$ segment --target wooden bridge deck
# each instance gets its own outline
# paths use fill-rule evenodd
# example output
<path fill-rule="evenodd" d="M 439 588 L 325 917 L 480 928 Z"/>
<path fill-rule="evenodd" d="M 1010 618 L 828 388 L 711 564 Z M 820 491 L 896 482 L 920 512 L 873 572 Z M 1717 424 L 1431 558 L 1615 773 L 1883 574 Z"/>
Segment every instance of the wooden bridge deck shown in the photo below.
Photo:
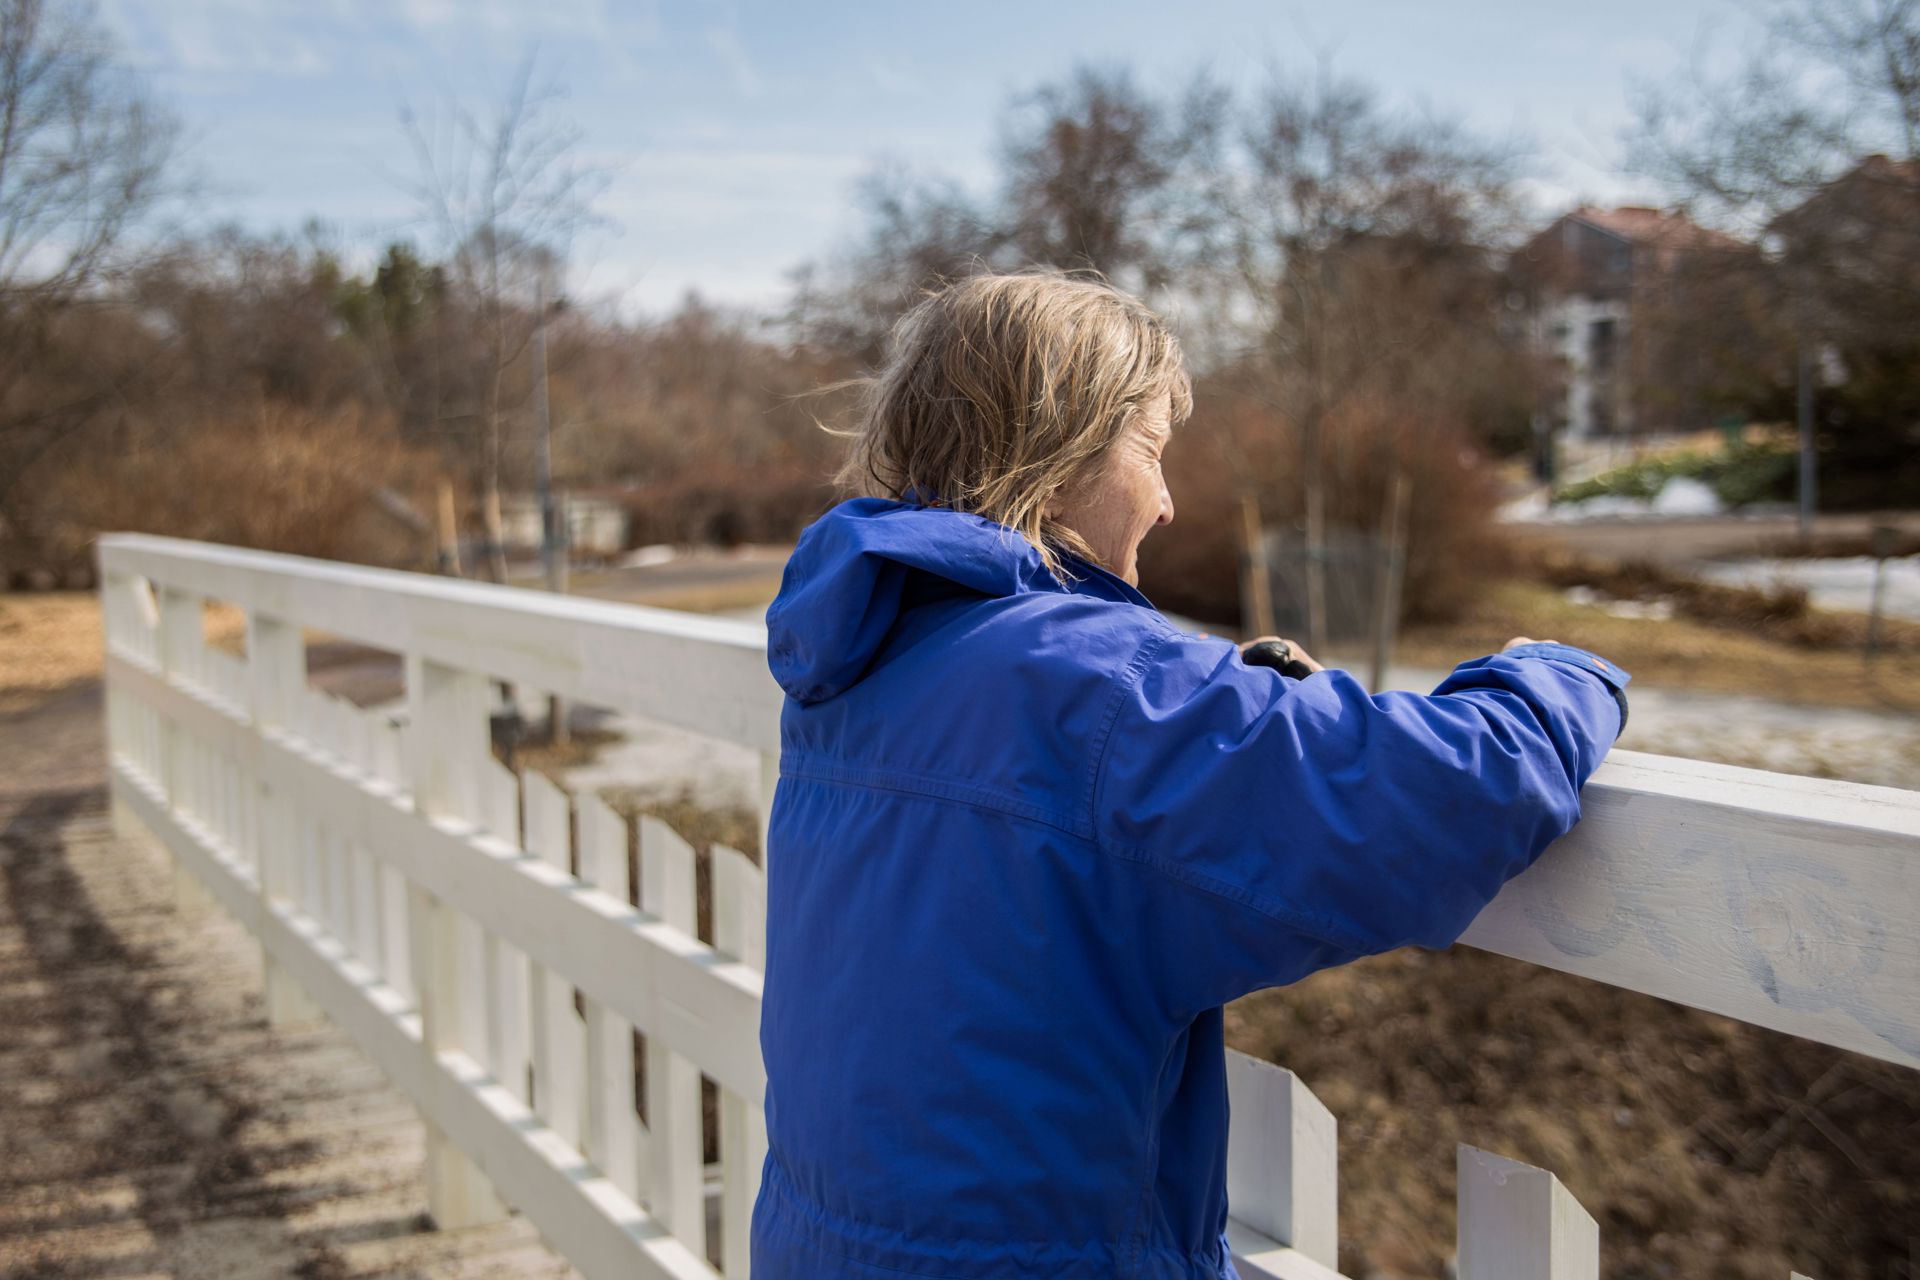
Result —
<path fill-rule="evenodd" d="M 185 916 L 176 909 L 165 855 L 146 838 L 119 839 L 108 824 L 100 693 L 97 682 L 76 688 L 31 711 L 0 719 L 0 1275 L 35 1280 L 72 1277 L 339 1278 L 354 1276 L 565 1277 L 577 1274 L 543 1246 L 525 1219 L 469 1231 L 437 1232 L 424 1220 L 423 1131 L 413 1111 L 344 1035 L 326 1024 L 275 1034 L 263 1020 L 257 947 L 219 913 Z"/>

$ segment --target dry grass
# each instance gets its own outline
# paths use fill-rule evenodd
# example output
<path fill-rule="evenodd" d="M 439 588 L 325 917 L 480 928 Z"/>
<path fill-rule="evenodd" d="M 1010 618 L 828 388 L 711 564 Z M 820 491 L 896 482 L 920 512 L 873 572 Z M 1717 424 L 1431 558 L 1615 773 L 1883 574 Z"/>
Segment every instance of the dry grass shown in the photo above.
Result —
<path fill-rule="evenodd" d="M 543 736 L 524 739 L 514 745 L 510 753 L 504 754 L 496 747 L 496 754 L 512 769 L 544 773 L 557 785 L 565 786 L 565 772 L 593 763 L 603 748 L 624 740 L 623 736 L 614 730 L 573 728 L 566 743 L 557 743 Z M 536 733 L 544 734 L 545 726 L 536 724 Z"/>
<path fill-rule="evenodd" d="M 758 863 L 760 841 L 757 815 L 747 806 L 711 807 L 697 801 L 689 787 L 665 795 L 653 788 L 620 786 L 601 789 L 600 796 L 613 810 L 632 821 L 645 814 L 666 823 L 693 847 L 697 856 L 704 858 L 715 844 L 731 847 Z"/>
<path fill-rule="evenodd" d="M 99 676 L 103 665 L 103 637 L 97 597 L 88 591 L 0 596 L 0 714 L 18 713 L 31 708 L 62 689 Z"/>
<path fill-rule="evenodd" d="M 77 683 L 99 679 L 103 671 L 104 643 L 98 594 L 92 591 L 0 594 L 0 715 L 19 714 Z M 203 633 L 209 645 L 237 655 L 244 653 L 245 613 L 239 607 L 223 602 L 208 602 L 203 611 Z"/>
<path fill-rule="evenodd" d="M 1905 654 L 1885 654 L 1869 665 L 1857 651 L 1793 647 L 1748 629 L 1713 625 L 1681 617 L 1663 622 L 1615 617 L 1598 606 L 1569 603 L 1554 587 L 1526 581 L 1507 581 L 1491 586 L 1473 612 L 1458 622 L 1409 628 L 1400 638 L 1396 660 L 1412 665 L 1450 667 L 1466 656 L 1495 652 L 1516 634 L 1555 640 L 1595 651 L 1622 665 L 1641 683 L 1706 692 L 1744 694 L 1815 705 L 1920 712 L 1920 663 Z"/>
<path fill-rule="evenodd" d="M 570 584 L 573 593 L 655 607 L 702 613 L 714 613 L 769 604 L 777 594 L 781 583 L 781 572 L 777 569 L 770 574 L 702 585 L 684 585 L 651 590 L 635 590 L 632 581 L 616 572 L 598 572 L 575 575 Z"/>

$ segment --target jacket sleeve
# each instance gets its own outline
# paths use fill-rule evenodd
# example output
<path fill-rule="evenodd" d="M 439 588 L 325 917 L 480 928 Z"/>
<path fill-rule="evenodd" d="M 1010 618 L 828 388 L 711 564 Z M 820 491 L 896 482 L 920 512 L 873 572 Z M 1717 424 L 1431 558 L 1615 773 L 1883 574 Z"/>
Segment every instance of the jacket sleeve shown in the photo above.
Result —
<path fill-rule="evenodd" d="M 1624 726 L 1627 673 L 1596 655 L 1562 644 L 1536 643 L 1461 664 L 1429 695 L 1369 692 L 1345 671 L 1327 670 L 1300 681 L 1243 662 L 1230 642 L 1171 632 L 1147 640 L 1122 675 L 1093 779 L 1093 825 L 1102 848 L 1182 886 L 1167 925 L 1195 936 L 1155 938 L 1205 970 L 1206 998 L 1230 999 L 1249 990 L 1295 980 L 1315 968 L 1410 944 L 1441 948 L 1452 943 L 1507 880 L 1527 867 L 1580 817 L 1579 791 Z"/>

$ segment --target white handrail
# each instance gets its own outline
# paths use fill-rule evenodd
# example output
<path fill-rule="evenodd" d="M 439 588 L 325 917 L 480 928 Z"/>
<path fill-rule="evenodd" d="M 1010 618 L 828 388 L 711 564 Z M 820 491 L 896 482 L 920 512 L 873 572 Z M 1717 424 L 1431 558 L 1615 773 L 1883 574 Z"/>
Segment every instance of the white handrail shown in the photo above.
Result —
<path fill-rule="evenodd" d="M 760 752 L 763 824 L 773 778 L 781 697 L 766 668 L 763 628 L 665 611 L 141 535 L 108 535 L 99 541 L 113 794 L 118 817 L 149 829 L 176 855 L 183 902 L 208 895 L 261 939 L 270 1015 L 283 1022 L 321 1011 L 347 1029 L 416 1103 L 429 1127 L 430 1196 L 441 1221 L 478 1221 L 517 1204 L 586 1275 L 713 1276 L 746 1275 L 746 1222 L 765 1149 L 757 1034 L 765 893 L 761 870 L 729 850 L 714 851 L 714 936 L 694 936 L 692 850 L 657 822 L 638 831 L 640 883 L 630 880 L 626 827 L 597 801 L 514 779 L 488 756 L 484 679 L 498 678 L 718 737 Z M 1500 894 L 1464 937 L 1470 945 L 1912 1066 L 1920 1065 L 1920 794 L 1616 751 L 1584 789 L 1582 824 Z M 1332 1120 L 1297 1078 L 1235 1056 L 1231 1238 L 1249 1276 L 1335 1277 Z M 1549 1174 L 1462 1148 L 1463 1267 L 1507 1255 L 1548 1258 L 1554 1276 L 1589 1275 L 1584 1213 Z M 402 655 L 410 698 L 406 729 L 307 686 L 299 629 L 312 628 Z M 247 611 L 249 652 L 242 661 L 203 645 L 199 610 L 211 598 Z M 718 1170 L 702 1170 L 699 1074 L 721 1088 Z M 650 1125 L 632 1113 L 633 1029 L 645 1034 Z"/>

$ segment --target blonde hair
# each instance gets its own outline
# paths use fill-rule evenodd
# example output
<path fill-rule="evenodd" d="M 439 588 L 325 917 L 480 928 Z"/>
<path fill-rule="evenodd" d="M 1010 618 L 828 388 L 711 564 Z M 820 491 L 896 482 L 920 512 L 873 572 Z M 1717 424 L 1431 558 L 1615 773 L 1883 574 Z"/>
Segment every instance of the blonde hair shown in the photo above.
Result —
<path fill-rule="evenodd" d="M 1098 279 L 1037 270 L 1019 274 L 975 274 L 928 293 L 893 326 L 883 367 L 859 384 L 865 390 L 849 456 L 837 478 L 844 492 L 865 496 L 916 499 L 983 516 L 1021 534 L 1036 548 L 1055 579 L 1067 578 L 1058 550 L 1093 560 L 1083 539 L 1045 514 L 1061 490 L 1096 473 L 1127 424 L 1164 394 L 1170 398 L 1172 424 L 1185 420 L 1192 408 L 1191 386 L 1176 339 L 1162 320 L 1136 299 Z"/>

